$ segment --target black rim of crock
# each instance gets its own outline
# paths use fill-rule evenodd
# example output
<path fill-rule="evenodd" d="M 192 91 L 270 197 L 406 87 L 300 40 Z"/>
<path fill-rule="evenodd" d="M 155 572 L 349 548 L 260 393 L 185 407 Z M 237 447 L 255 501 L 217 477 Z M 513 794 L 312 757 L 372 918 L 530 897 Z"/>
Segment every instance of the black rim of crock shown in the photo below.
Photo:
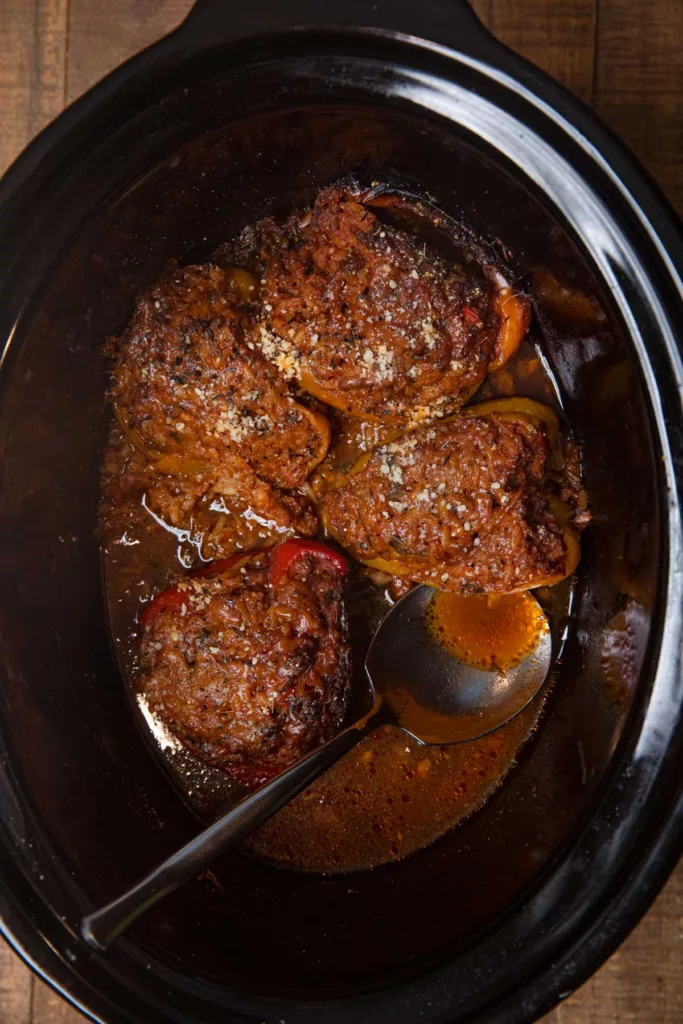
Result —
<path fill-rule="evenodd" d="M 19 205 L 40 179 L 41 166 L 59 150 L 64 158 L 79 132 L 105 102 L 133 87 L 137 77 L 152 68 L 242 39 L 281 33 L 283 37 L 312 31 L 345 32 L 364 39 L 369 50 L 376 41 L 399 41 L 405 47 L 437 54 L 446 61 L 465 63 L 507 93 L 551 132 L 562 135 L 583 152 L 603 186 L 616 192 L 638 235 L 648 264 L 640 267 L 657 300 L 664 298 L 660 312 L 670 329 L 672 321 L 683 324 L 683 237 L 676 215 L 638 162 L 589 109 L 551 79 L 494 40 L 461 0 L 383 0 L 370 6 L 362 0 L 344 0 L 339 11 L 320 11 L 321 5 L 308 0 L 282 5 L 276 0 L 255 0 L 253 11 L 218 0 L 200 0 L 180 28 L 122 66 L 87 93 L 35 139 L 0 181 L 0 226 L 7 212 Z M 508 1023 L 533 1020 L 575 989 L 612 952 L 650 905 L 683 849 L 683 784 L 681 780 L 681 741 L 672 732 L 657 767 L 651 805 L 639 815 L 640 835 L 597 903 L 554 958 L 545 958 L 493 1003 L 457 1019 Z M 11 840 L 3 833 L 0 904 L 2 934 L 31 967 L 56 990 L 94 1020 L 130 1022 L 161 1018 L 140 998 L 131 1013 L 118 1006 L 112 976 L 98 970 L 94 953 L 82 956 L 92 982 L 75 970 L 67 952 L 74 942 L 73 932 L 57 921 L 11 855 Z M 667 506 L 670 547 L 669 587 L 660 640 L 680 620 L 683 595 L 679 494 L 683 491 L 683 417 L 681 413 L 682 375 L 680 346 L 662 331 L 659 351 L 647 352 L 660 366 L 655 430 L 662 446 L 663 469 L 669 489 Z M 645 723 L 642 702 L 623 740 L 624 756 L 604 782 L 603 800 L 616 792 L 629 793 L 623 761 L 631 758 Z M 446 967 L 419 981 L 392 989 L 392 997 L 399 1000 L 418 989 L 425 1002 L 449 978 Z M 286 1000 L 250 1000 L 244 995 L 234 1011 L 283 1014 Z M 680 660 L 663 667 L 659 648 L 658 676 L 666 675 L 672 692 L 680 682 Z M 383 994 L 350 998 L 358 1019 Z M 345 1004 L 341 999 L 327 1004 L 331 1015 Z"/>

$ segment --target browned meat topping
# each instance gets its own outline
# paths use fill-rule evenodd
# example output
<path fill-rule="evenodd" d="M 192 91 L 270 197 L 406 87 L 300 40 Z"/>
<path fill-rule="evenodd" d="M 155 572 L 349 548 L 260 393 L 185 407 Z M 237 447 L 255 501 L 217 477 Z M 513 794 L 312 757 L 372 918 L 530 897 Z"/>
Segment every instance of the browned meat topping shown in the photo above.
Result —
<path fill-rule="evenodd" d="M 341 726 L 347 703 L 350 675 L 350 650 L 343 598 L 344 578 L 333 561 L 303 554 L 284 575 L 272 575 L 270 555 L 258 554 L 215 575 L 183 577 L 155 600 L 141 620 L 141 686 L 151 710 L 201 759 L 250 784 L 260 783 L 332 736 Z"/>
<path fill-rule="evenodd" d="M 375 450 L 364 468 L 321 499 L 323 519 L 330 532 L 359 559 L 398 575 L 453 591 L 502 593 L 530 587 L 558 574 L 564 575 L 566 552 L 562 528 L 550 507 L 550 496 L 545 486 L 549 447 L 543 429 L 526 419 L 493 414 L 484 417 L 461 416 L 413 431 Z"/>
<path fill-rule="evenodd" d="M 482 275 L 448 262 L 408 233 L 383 225 L 371 210 L 336 187 L 321 192 L 312 211 L 288 221 L 284 245 L 274 246 L 266 258 L 263 280 L 263 315 L 259 328 L 260 348 L 286 378 L 297 378 L 303 386 L 333 406 L 364 416 L 390 417 L 402 422 L 444 415 L 465 402 L 482 381 L 495 350 L 499 319 L 494 310 L 492 288 Z"/>
<path fill-rule="evenodd" d="M 250 338 L 258 286 L 250 274 L 209 266 L 176 268 L 139 300 L 129 326 L 117 344 L 111 396 L 124 437 L 142 457 L 127 467 L 135 471 L 148 465 L 156 482 L 152 496 L 158 514 L 174 523 L 177 518 L 172 492 L 182 495 L 185 513 L 203 499 L 223 505 L 222 511 L 251 509 L 282 527 L 300 526 L 306 503 L 299 494 L 283 501 L 283 493 L 299 487 L 325 455 L 330 437 L 326 419 L 297 402 Z"/>
<path fill-rule="evenodd" d="M 548 407 L 527 398 L 498 399 L 474 410 L 462 408 L 490 371 L 503 366 L 516 352 L 529 324 L 529 300 L 492 268 L 448 260 L 410 233 L 383 223 L 364 199 L 340 187 L 322 190 L 312 208 L 279 224 L 269 218 L 247 228 L 236 242 L 224 244 L 209 265 L 172 268 L 139 299 L 127 329 L 109 344 L 113 358 L 111 398 L 116 414 L 104 463 L 103 531 L 125 554 L 128 577 L 138 580 L 158 536 L 164 527 L 178 540 L 176 556 L 187 568 L 214 557 L 212 567 L 177 578 L 144 609 L 140 622 L 140 688 L 151 713 L 201 760 L 250 785 L 261 783 L 332 736 L 341 726 L 348 700 L 352 660 L 344 602 L 346 565 L 342 556 L 312 539 L 323 526 L 365 566 L 355 566 L 354 595 L 384 588 L 395 601 L 417 581 L 459 593 L 504 594 L 558 581 L 574 568 L 579 552 L 577 531 L 591 519 L 576 446 L 559 443 L 557 419 Z M 151 593 L 169 577 L 166 555 L 155 556 Z M 513 363 L 506 389 L 490 377 L 493 395 L 516 391 Z M 354 630 L 362 617 L 353 603 Z"/>
<path fill-rule="evenodd" d="M 261 547 L 290 534 L 313 536 L 318 532 L 318 523 L 312 503 L 300 493 L 280 491 L 259 478 L 246 463 L 241 462 L 230 466 L 212 465 L 197 473 L 161 473 L 151 461 L 128 442 L 128 435 L 114 427 L 103 465 L 103 486 L 106 496 L 102 508 L 102 523 L 107 532 L 114 535 L 156 522 L 158 529 L 175 535 L 183 551 L 182 564 L 190 568 L 200 551 L 203 559 L 222 557 L 235 551 Z"/>

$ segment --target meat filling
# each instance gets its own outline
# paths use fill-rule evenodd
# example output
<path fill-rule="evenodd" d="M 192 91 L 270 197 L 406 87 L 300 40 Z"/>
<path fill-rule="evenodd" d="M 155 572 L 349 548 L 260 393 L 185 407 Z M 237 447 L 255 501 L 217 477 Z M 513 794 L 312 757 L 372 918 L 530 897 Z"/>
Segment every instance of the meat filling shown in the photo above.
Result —
<path fill-rule="evenodd" d="M 183 577 L 149 604 L 141 617 L 141 688 L 153 713 L 199 758 L 250 785 L 260 784 L 335 734 L 341 726 L 348 700 L 351 666 L 344 596 L 346 567 L 342 557 L 322 545 L 295 540 L 270 551 L 220 562 L 197 574 Z"/>
<path fill-rule="evenodd" d="M 578 530 L 590 520 L 576 448 L 561 440 L 555 413 L 531 399 L 506 398 L 463 409 L 486 376 L 514 354 L 529 325 L 529 300 L 503 281 L 503 274 L 467 255 L 456 263 L 407 231 L 380 220 L 368 195 L 333 186 L 320 192 L 312 208 L 283 222 L 259 221 L 214 254 L 214 263 L 182 268 L 176 264 L 138 300 L 127 330 L 109 343 L 113 359 L 111 397 L 115 415 L 104 465 L 103 531 L 126 548 L 168 530 L 178 541 L 177 556 L 187 568 L 212 556 L 210 566 L 178 577 L 140 615 L 140 689 L 149 708 L 193 755 L 250 786 L 260 785 L 334 735 L 342 726 L 349 699 L 351 657 L 345 602 L 347 563 L 336 551 L 312 539 L 322 528 L 371 571 L 360 568 L 354 586 L 368 576 L 398 598 L 416 581 L 456 593 L 507 594 L 557 582 L 573 571 L 579 556 Z M 168 579 L 165 561 L 153 577 Z"/>
<path fill-rule="evenodd" d="M 270 363 L 262 356 L 251 339 L 257 290 L 255 279 L 247 272 L 207 266 L 174 269 L 157 285 L 139 299 L 132 320 L 119 341 L 114 343 L 115 355 L 111 395 L 123 444 L 138 456 L 125 462 L 129 487 L 140 474 L 158 516 L 182 527 L 203 500 L 224 511 L 242 512 L 250 508 L 279 527 L 315 533 L 315 522 L 306 499 L 296 492 L 325 454 L 330 440 L 328 420 L 295 400 Z"/>
<path fill-rule="evenodd" d="M 563 503 L 553 498 L 547 480 L 550 445 L 544 429 L 533 417 L 493 412 L 485 416 L 463 415 L 409 432 L 397 440 L 378 447 L 342 486 L 321 498 L 324 525 L 356 558 L 391 574 L 455 592 L 506 593 L 560 580 L 574 568 L 574 533 L 561 525 Z"/>
<path fill-rule="evenodd" d="M 451 263 L 410 234 L 383 224 L 371 210 L 338 187 L 321 191 L 312 210 L 288 220 L 281 245 L 272 245 L 273 229 L 263 232 L 267 252 L 263 258 L 263 314 L 257 339 L 263 352 L 283 374 L 331 406 L 362 417 L 373 417 L 403 425 L 445 415 L 462 405 L 480 385 L 492 363 L 501 364 L 497 345 L 505 320 L 507 334 L 514 320 L 516 343 L 506 342 L 506 358 L 518 345 L 528 325 L 528 301 L 521 296 L 514 296 L 503 311 L 499 294 L 478 268 Z"/>

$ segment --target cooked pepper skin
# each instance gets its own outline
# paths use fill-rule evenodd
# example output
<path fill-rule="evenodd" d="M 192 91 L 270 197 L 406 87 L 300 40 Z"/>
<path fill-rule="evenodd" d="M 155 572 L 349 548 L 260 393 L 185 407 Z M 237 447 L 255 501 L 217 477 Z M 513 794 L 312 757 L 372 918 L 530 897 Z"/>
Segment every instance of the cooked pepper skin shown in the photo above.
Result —
<path fill-rule="evenodd" d="M 328 562 L 343 578 L 349 570 L 345 558 L 327 545 L 314 541 L 303 539 L 293 539 L 283 543 L 274 551 L 271 563 L 271 579 L 275 584 L 285 576 L 292 572 L 301 559 L 316 558 Z"/>

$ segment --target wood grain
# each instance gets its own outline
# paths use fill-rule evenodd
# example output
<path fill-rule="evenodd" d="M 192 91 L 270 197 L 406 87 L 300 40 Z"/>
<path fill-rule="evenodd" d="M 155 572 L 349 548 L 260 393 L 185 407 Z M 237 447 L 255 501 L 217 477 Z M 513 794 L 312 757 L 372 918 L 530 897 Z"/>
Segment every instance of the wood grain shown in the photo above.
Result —
<path fill-rule="evenodd" d="M 683 172 L 678 168 L 683 141 L 683 0 L 472 0 L 479 16 L 501 39 L 588 100 L 629 143 L 683 211 Z M 178 25 L 191 5 L 190 0 L 0 0 L 0 172 L 50 118 L 123 60 Z M 683 1020 L 683 862 L 647 915 L 603 968 L 575 994 L 544 1018 L 544 1024 L 681 1024 Z M 74 1024 L 82 1018 L 26 969 L 9 948 L 0 943 L 0 1024 Z"/>
<path fill-rule="evenodd" d="M 35 978 L 9 946 L 0 941 L 0 1021 L 4 1024 L 32 1024 L 32 997 Z"/>
<path fill-rule="evenodd" d="M 39 130 L 62 110 L 65 102 L 65 80 L 68 0 L 0 0 L 0 108 L 2 120 L 2 131 L 0 135 L 0 166 L 3 170 Z"/>
<path fill-rule="evenodd" d="M 571 997 L 543 1018 L 543 1024 L 680 1024 L 683 1020 L 683 980 L 680 973 L 683 960 L 683 860 L 648 913 L 602 968 Z"/>
<path fill-rule="evenodd" d="M 597 14 L 594 0 L 503 0 L 489 0 L 490 12 L 487 22 L 492 32 L 509 46 L 552 75 L 586 101 L 591 101 L 593 91 Z"/>
<path fill-rule="evenodd" d="M 33 998 L 32 1002 L 30 1024 L 83 1024 L 83 1016 L 47 985 L 34 978 Z"/>
<path fill-rule="evenodd" d="M 67 101 L 71 102 L 126 59 L 154 42 L 177 26 L 192 6 L 191 0 L 70 0 L 69 33 L 69 53 L 66 89 Z"/>
<path fill-rule="evenodd" d="M 679 0 L 649 0 L 642 2 L 631 0 L 600 0 L 599 29 L 597 41 L 597 62 L 594 102 L 598 111 L 634 151 L 654 176 L 679 211 L 683 214 L 683 174 L 680 169 L 683 146 L 683 3 Z"/>

